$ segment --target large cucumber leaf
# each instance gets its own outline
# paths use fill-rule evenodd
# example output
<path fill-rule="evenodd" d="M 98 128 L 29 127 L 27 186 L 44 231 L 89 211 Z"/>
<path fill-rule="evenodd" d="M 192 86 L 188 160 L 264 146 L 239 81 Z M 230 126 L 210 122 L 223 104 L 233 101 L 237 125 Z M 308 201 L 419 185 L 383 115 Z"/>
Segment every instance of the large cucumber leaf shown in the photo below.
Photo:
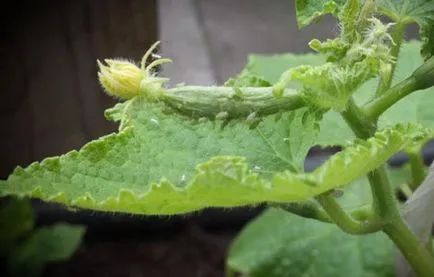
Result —
<path fill-rule="evenodd" d="M 69 259 L 81 243 L 85 230 L 84 226 L 59 223 L 49 227 L 43 227 L 35 229 L 35 222 L 32 207 L 30 201 L 22 199 L 7 199 L 4 204 L 0 207 L 0 258 L 4 264 L 4 272 L 8 272 L 8 276 L 25 276 L 34 277 L 41 276 L 46 263 L 63 261 Z"/>
<path fill-rule="evenodd" d="M 312 276 L 333 277 L 348 276 L 361 277 L 371 276 L 379 277 L 394 276 L 392 244 L 388 238 L 381 233 L 359 236 L 348 235 L 332 224 L 328 224 L 300 217 L 276 208 L 272 208 L 265 211 L 255 219 L 240 233 L 231 246 L 227 262 L 227 266 L 233 271 L 239 272 L 246 276 L 254 277 L 267 276 L 273 277 L 294 276 Z M 367 180 L 363 179 L 356 182 L 344 190 L 344 194 L 340 201 L 344 207 L 351 208 L 370 202 L 370 192 Z"/>
<path fill-rule="evenodd" d="M 381 116 L 379 122 L 379 127 L 384 128 L 399 123 L 420 123 L 427 127 L 434 128 L 434 109 L 431 108 L 434 103 L 434 88 L 430 88 L 410 95 L 401 100 Z M 317 65 L 323 63 L 326 59 L 321 55 L 309 54 L 298 56 L 289 54 L 267 56 L 253 55 L 249 57 L 249 61 L 244 70 L 249 72 L 254 75 L 261 76 L 271 83 L 276 83 L 282 73 L 292 67 L 300 65 Z M 325 114 L 320 124 L 320 133 L 315 143 L 323 146 L 338 145 L 345 145 L 356 137 L 341 117 L 339 113 L 332 110 Z M 394 84 L 409 76 L 423 61 L 419 54 L 420 42 L 415 41 L 411 41 L 402 46 L 400 57 L 397 63 L 394 80 Z M 373 79 L 364 84 L 355 94 L 356 102 L 360 104 L 365 104 L 374 94 L 379 80 Z"/>
<path fill-rule="evenodd" d="M 146 214 L 170 214 L 183 213 L 210 207 L 229 207 L 269 202 L 287 202 L 304 200 L 330 189 L 348 184 L 382 164 L 399 150 L 431 134 L 430 130 L 414 125 L 398 125 L 381 131 L 367 141 L 358 141 L 333 157 L 313 172 L 308 174 L 302 172 L 301 168 L 307 152 L 313 144 L 318 127 L 316 115 L 306 108 L 276 116 L 267 116 L 253 130 L 248 122 L 231 122 L 224 126 L 222 121 L 193 121 L 171 113 L 163 104 L 151 104 L 141 97 L 135 97 L 109 111 L 107 116 L 113 119 L 122 119 L 119 133 L 103 137 L 86 145 L 79 151 L 73 151 L 59 157 L 49 158 L 25 168 L 17 168 L 7 180 L 0 182 L 0 195 L 10 194 L 32 196 L 45 200 L 99 210 Z"/>
<path fill-rule="evenodd" d="M 432 56 L 434 53 L 433 41 L 434 43 L 434 1 L 430 0 L 376 0 L 375 4 L 379 13 L 387 16 L 394 21 L 407 24 L 415 22 L 420 26 L 420 38 L 423 43 L 421 46 L 421 53 L 425 60 Z M 298 25 L 301 27 L 305 27 L 320 17 L 326 14 L 331 14 L 337 17 L 347 1 L 341 0 L 296 0 L 295 5 Z M 363 4 L 363 0 L 359 2 Z"/>
<path fill-rule="evenodd" d="M 377 3 L 380 12 L 389 17 L 396 22 L 412 23 L 415 22 L 420 26 L 420 36 L 423 43 L 421 53 L 424 58 L 427 59 L 434 54 L 434 49 L 433 45 L 434 39 L 434 1 L 430 0 L 378 0 Z"/>
<path fill-rule="evenodd" d="M 421 53 L 422 57 L 426 60 L 432 56 L 434 55 L 434 19 L 430 20 L 427 20 L 423 22 L 420 28 L 420 33 L 421 39 L 423 42 L 422 48 L 421 49 Z"/>
<path fill-rule="evenodd" d="M 361 277 L 394 277 L 394 267 L 393 246 L 390 240 L 381 233 L 359 236 L 348 235 L 334 225 L 300 217 L 276 208 L 272 208 L 267 210 L 247 225 L 234 241 L 230 247 L 227 264 L 230 270 L 252 277 L 268 276 L 272 277 L 299 276 L 344 277 L 348 276 Z M 343 208 L 351 210 L 364 205 L 372 203 L 372 196 L 367 178 L 362 178 L 344 188 L 342 197 L 338 199 Z M 394 181 L 392 185 L 396 188 L 405 182 L 407 171 L 401 168 L 389 169 L 389 174 Z"/>
<path fill-rule="evenodd" d="M 272 208 L 266 211 L 258 217 L 245 228 L 236 239 L 229 253 L 228 266 L 232 271 L 241 272 L 242 276 L 257 277 L 311 276 L 332 277 L 390 277 L 394 276 L 392 245 L 389 239 L 383 233 L 378 233 L 361 236 L 352 236 L 343 232 L 334 225 L 319 222 L 314 220 L 303 218 L 281 210 Z"/>
<path fill-rule="evenodd" d="M 330 14 L 337 15 L 344 4 L 345 4 L 346 0 L 295 0 L 296 12 L 297 20 L 299 27 L 304 27 L 308 25 L 313 21 L 318 18 L 326 14 Z"/>

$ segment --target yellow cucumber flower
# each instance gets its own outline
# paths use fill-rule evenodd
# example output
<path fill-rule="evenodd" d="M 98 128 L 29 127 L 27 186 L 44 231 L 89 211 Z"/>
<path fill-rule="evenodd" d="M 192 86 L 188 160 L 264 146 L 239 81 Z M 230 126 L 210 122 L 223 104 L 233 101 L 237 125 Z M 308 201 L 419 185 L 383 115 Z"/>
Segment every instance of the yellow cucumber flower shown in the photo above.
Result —
<path fill-rule="evenodd" d="M 153 68 L 161 64 L 171 62 L 171 59 L 163 59 L 159 57 L 148 65 L 146 67 L 147 59 L 151 56 L 154 49 L 158 46 L 159 42 L 155 42 L 145 54 L 142 59 L 140 68 L 132 62 L 125 60 L 105 59 L 106 66 L 98 60 L 97 61 L 99 68 L 98 77 L 101 85 L 108 94 L 124 99 L 129 99 L 139 95 L 144 95 L 149 98 L 155 100 L 161 93 L 163 89 L 163 84 L 170 79 L 158 77 L 153 73 Z"/>

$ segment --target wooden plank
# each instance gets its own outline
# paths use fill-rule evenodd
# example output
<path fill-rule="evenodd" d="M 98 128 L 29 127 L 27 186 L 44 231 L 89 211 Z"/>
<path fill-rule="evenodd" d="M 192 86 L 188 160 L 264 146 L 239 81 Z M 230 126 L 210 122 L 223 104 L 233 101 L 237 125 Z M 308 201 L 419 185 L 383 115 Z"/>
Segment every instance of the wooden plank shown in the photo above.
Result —
<path fill-rule="evenodd" d="M 149 47 L 153 43 L 158 40 L 158 30 L 157 26 L 158 24 L 157 1 L 154 0 L 150 1 L 135 0 L 131 0 L 131 9 L 135 26 L 136 32 L 136 40 L 135 44 L 140 52 L 140 58 Z"/>
<path fill-rule="evenodd" d="M 31 106 L 29 101 L 25 100 L 21 104 L 18 110 L 10 114 L 2 114 L 0 117 L 1 134 L 0 139 L 0 179 L 5 179 L 13 170 L 16 166 L 20 166 L 24 167 L 30 164 L 32 160 L 32 133 Z"/>
<path fill-rule="evenodd" d="M 146 50 L 157 39 L 156 0 L 139 1 L 113 0 L 111 1 L 87 1 L 89 12 L 89 22 L 91 33 L 90 41 L 92 42 L 93 50 L 96 59 L 115 58 L 122 57 L 138 61 L 142 56 Z M 113 98 L 108 97 L 101 93 L 100 100 L 102 106 L 106 108 L 112 106 L 114 102 Z"/>
<path fill-rule="evenodd" d="M 20 34 L 21 28 L 20 22 L 16 20 L 12 20 L 9 25 L 1 25 L 0 33 L 2 37 L 0 45 L 0 58 L 2 62 L 0 64 L 0 84 L 2 85 L 0 103 L 0 178 L 3 179 L 7 177 L 17 165 L 26 166 L 31 161 L 32 147 L 32 121 L 30 105 L 27 99 L 27 89 L 28 87 L 26 67 L 24 65 L 24 52 L 23 45 Z"/>
<path fill-rule="evenodd" d="M 197 12 L 195 0 L 163 0 L 159 2 L 159 29 L 161 40 L 161 44 L 162 56 L 173 59 L 174 63 L 161 66 L 163 74 L 171 79 L 169 84 L 174 85 L 185 82 L 186 84 L 203 85 L 215 85 L 217 81 L 215 67 L 210 58 L 209 47 L 203 28 L 203 24 L 200 17 Z"/>
<path fill-rule="evenodd" d="M 9 25 L 2 25 L 2 40 L 0 46 L 1 69 L 0 82 L 3 86 L 0 104 L 0 123 L 2 127 L 0 141 L 2 154 L 0 158 L 1 176 L 10 172 L 15 165 L 26 165 L 35 160 L 40 160 L 49 156 L 62 154 L 72 149 L 77 149 L 91 139 L 111 132 L 117 129 L 117 125 L 106 120 L 102 114 L 105 109 L 112 106 L 117 101 L 105 94 L 98 84 L 96 60 L 120 56 L 138 59 L 149 45 L 156 40 L 155 1 L 133 1 L 129 0 L 95 1 L 77 0 L 79 1 L 51 1 L 33 5 L 34 10 L 30 11 L 21 7 L 17 9 L 12 20 L 7 21 Z"/>
<path fill-rule="evenodd" d="M 82 114 L 79 99 L 75 91 L 79 88 L 74 78 L 74 68 L 64 35 L 64 23 L 58 9 L 58 5 L 49 5 L 35 13 L 32 21 L 27 21 L 27 30 L 22 34 L 25 35 L 28 71 L 30 75 L 29 82 L 29 95 L 33 110 L 33 134 L 34 138 L 33 159 L 38 160 L 48 156 L 60 154 L 79 147 L 84 144 L 86 140 L 81 118 Z"/>
<path fill-rule="evenodd" d="M 110 103 L 110 106 L 114 105 L 114 100 L 110 98 L 111 101 L 101 101 L 102 96 L 109 98 L 103 91 L 99 84 L 97 76 L 96 55 L 90 39 L 94 33 L 90 20 L 90 13 L 87 1 L 80 0 L 73 3 L 67 2 L 62 3 L 62 16 L 65 20 L 66 27 L 67 45 L 71 53 L 71 62 L 74 67 L 74 78 L 78 87 L 75 92 L 79 99 L 83 115 L 82 119 L 87 141 L 88 140 L 94 139 L 111 132 L 115 131 L 117 125 L 105 119 L 104 115 L 104 111 L 108 106 L 104 102 Z"/>

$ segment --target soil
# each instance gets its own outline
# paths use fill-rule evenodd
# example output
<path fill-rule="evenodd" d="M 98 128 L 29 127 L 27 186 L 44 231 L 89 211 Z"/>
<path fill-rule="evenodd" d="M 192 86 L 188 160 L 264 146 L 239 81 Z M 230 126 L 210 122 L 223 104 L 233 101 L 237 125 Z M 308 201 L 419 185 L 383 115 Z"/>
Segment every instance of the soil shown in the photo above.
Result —
<path fill-rule="evenodd" d="M 44 276 L 49 277 L 61 276 L 68 277 L 82 276 L 107 277 L 176 277 L 211 277 L 224 276 L 224 267 L 227 250 L 232 240 L 239 230 L 231 229 L 206 229 L 193 222 L 183 227 L 164 233 L 140 235 L 130 235 L 126 234 L 112 235 L 91 234 L 86 237 L 82 246 L 69 261 L 57 264 L 49 265 Z"/>

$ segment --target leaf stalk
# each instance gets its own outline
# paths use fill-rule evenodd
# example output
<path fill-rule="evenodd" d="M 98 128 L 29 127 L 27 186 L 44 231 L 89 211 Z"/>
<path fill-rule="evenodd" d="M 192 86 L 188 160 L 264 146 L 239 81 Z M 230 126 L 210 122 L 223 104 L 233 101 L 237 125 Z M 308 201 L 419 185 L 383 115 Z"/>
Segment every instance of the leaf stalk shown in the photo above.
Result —
<path fill-rule="evenodd" d="M 382 229 L 396 245 L 410 264 L 419 277 L 425 277 L 434 276 L 434 258 L 423 244 L 419 241 L 406 224 L 400 214 L 394 194 L 389 182 L 385 166 L 383 165 L 370 173 L 368 176 L 373 198 L 373 203 L 374 217 L 384 223 Z M 362 117 L 367 114 L 362 110 L 352 101 L 348 106 L 347 110 L 341 114 L 354 132 L 359 138 L 366 139 L 370 132 L 374 132 L 376 128 L 373 128 L 375 121 L 366 116 Z M 338 211 L 330 210 L 331 213 L 341 213 Z"/>
<path fill-rule="evenodd" d="M 334 222 L 344 231 L 351 234 L 362 234 L 373 233 L 381 230 L 382 224 L 380 221 L 371 221 L 373 220 L 359 221 L 355 220 L 351 215 L 347 214 L 334 197 L 329 193 L 324 193 L 316 197 L 317 200 L 324 209 L 329 215 Z"/>

